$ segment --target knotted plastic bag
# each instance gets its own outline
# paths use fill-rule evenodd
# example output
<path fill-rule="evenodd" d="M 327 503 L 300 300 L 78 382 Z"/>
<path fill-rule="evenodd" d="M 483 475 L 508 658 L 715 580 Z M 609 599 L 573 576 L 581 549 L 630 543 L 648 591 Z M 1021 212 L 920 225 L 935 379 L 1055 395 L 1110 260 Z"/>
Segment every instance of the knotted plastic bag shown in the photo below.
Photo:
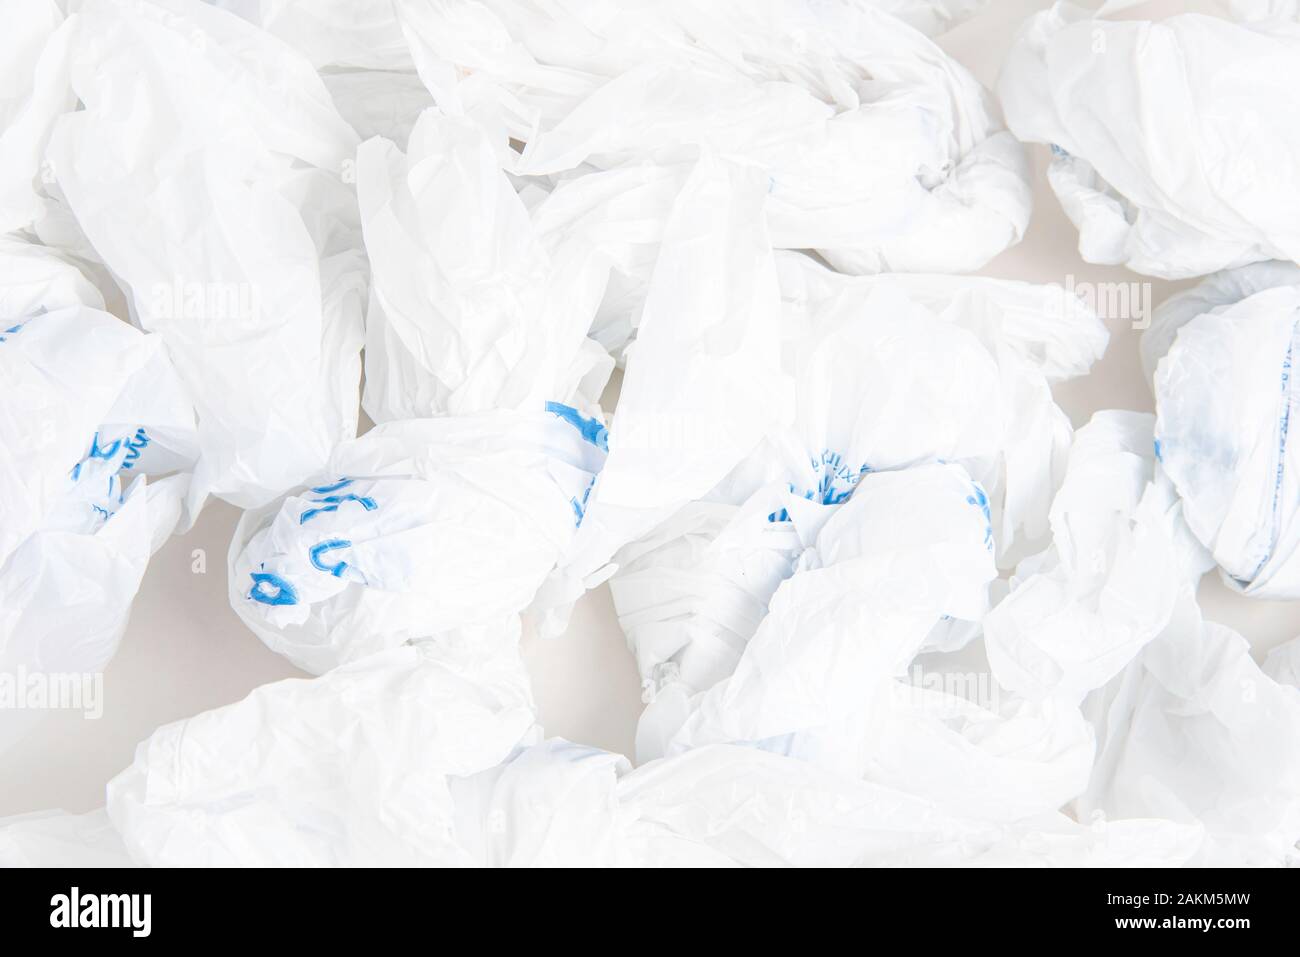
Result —
<path fill-rule="evenodd" d="M 603 426 L 568 407 L 553 403 L 548 409 L 389 422 L 334 450 L 327 477 L 262 509 L 245 512 L 230 548 L 229 600 L 242 619 L 267 645 L 307 670 L 318 673 L 373 652 L 449 633 L 518 629 L 518 620 L 564 553 L 584 515 L 590 487 L 605 458 Z"/>

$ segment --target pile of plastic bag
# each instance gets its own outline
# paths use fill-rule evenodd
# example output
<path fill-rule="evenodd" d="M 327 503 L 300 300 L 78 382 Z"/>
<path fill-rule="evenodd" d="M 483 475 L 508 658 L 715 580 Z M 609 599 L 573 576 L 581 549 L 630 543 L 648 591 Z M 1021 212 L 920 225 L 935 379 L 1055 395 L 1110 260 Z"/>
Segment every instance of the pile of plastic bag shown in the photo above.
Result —
<path fill-rule="evenodd" d="M 0 385 L 0 672 L 102 672 L 119 646 L 151 555 L 216 497 L 243 509 L 226 561 L 229 603 L 244 626 L 312 677 L 266 684 L 236 703 L 157 729 L 91 815 L 39 812 L 0 821 L 0 863 L 291 866 L 1247 865 L 1300 863 L 1300 637 L 1256 661 L 1245 638 L 1203 617 L 1196 588 L 1211 569 L 1244 598 L 1300 600 L 1300 187 L 1300 24 L 1292 3 L 1234 2 L 1224 16 L 1112 21 L 1061 3 L 1024 25 L 993 96 L 930 38 L 980 9 L 979 0 L 627 0 L 540 5 L 513 0 L 0 0 Z M 1111 340 L 1095 310 L 1063 286 L 967 275 L 1024 237 L 1031 210 L 1029 142 L 1052 145 L 1048 177 L 1088 259 L 1163 277 L 1206 277 L 1160 305 L 1140 347 L 1155 413 L 1103 409 L 1076 429 L 1052 390 L 1089 374 Z M 624 756 L 546 735 L 519 649 L 524 634 L 561 642 L 575 602 L 607 586 L 643 685 L 635 754 Z M 0 708 L 0 756 L 36 719 Z"/>

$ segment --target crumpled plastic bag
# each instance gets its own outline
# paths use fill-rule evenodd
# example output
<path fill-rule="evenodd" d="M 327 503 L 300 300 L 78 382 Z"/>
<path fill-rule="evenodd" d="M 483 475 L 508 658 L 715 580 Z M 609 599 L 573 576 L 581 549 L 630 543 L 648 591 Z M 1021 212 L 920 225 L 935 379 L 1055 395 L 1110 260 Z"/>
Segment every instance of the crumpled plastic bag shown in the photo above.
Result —
<path fill-rule="evenodd" d="M 243 507 L 257 507 L 321 469 L 334 443 L 355 434 L 366 268 L 354 196 L 340 178 L 356 147 L 356 135 L 337 113 L 311 64 L 285 45 L 228 12 L 194 0 L 87 0 L 78 13 L 71 43 L 71 86 L 86 108 L 57 119 L 47 152 L 59 189 L 94 248 L 128 293 L 133 319 L 144 329 L 159 333 L 197 409 L 201 450 L 187 509 L 192 519 L 209 493 Z"/>
<path fill-rule="evenodd" d="M 1180 329 L 1196 317 L 1217 311 L 1268 289 L 1300 284 L 1300 264 L 1269 261 L 1211 274 L 1193 286 L 1164 299 L 1152 312 L 1150 323 L 1142 333 L 1139 346 L 1143 372 L 1153 391 L 1157 366 L 1170 350 Z"/>
<path fill-rule="evenodd" d="M 770 428 L 762 442 L 717 484 L 617 553 L 611 587 L 617 612 L 641 671 L 649 707 L 638 752 L 642 759 L 662 753 L 653 713 L 706 689 L 730 674 L 782 581 L 789 578 L 823 522 L 857 494 L 866 478 L 938 461 L 959 462 L 977 478 L 998 556 L 1042 546 L 1052 496 L 1063 475 L 1070 425 L 1052 400 L 1049 383 L 1083 373 L 1104 349 L 1107 334 L 1095 315 L 1062 289 L 991 280 L 920 276 L 851 279 L 831 273 L 801 255 L 779 256 L 784 311 L 779 332 L 785 365 L 795 377 L 794 422 Z M 978 634 L 954 619 L 937 625 L 926 647 L 958 647 Z"/>
<path fill-rule="evenodd" d="M 1200 828 L 1153 820 L 1082 826 L 1059 814 L 1044 814 L 1006 828 L 950 814 L 923 799 L 877 785 L 851 780 L 798 760 L 747 747 L 717 744 L 632 770 L 622 757 L 555 738 L 515 752 L 505 763 L 452 785 L 458 804 L 456 838 L 478 864 L 490 866 L 888 866 L 934 864 L 962 866 L 1031 865 L 1178 864 L 1192 856 L 1200 842 Z"/>
<path fill-rule="evenodd" d="M 812 491 L 828 471 L 868 464 L 816 460 L 821 454 L 878 453 L 870 467 L 886 470 L 930 458 L 970 459 L 997 497 L 998 523 L 1008 528 L 998 539 L 1009 548 L 1013 528 L 1026 525 L 1031 533 L 1045 531 L 1051 476 L 1060 469 L 1069 434 L 1069 423 L 1052 401 L 1049 383 L 1083 373 L 1105 347 L 1106 331 L 1092 312 L 1059 288 L 985 280 L 966 283 L 932 276 L 875 280 L 845 280 L 796 253 L 773 257 L 762 241 L 761 215 L 770 201 L 755 178 L 705 155 L 684 184 L 668 224 L 610 433 L 610 452 L 564 572 L 587 587 L 607 577 L 615 550 L 649 532 L 683 506 L 703 498 L 767 439 L 757 461 L 736 482 L 750 489 L 776 477 Z M 918 372 L 927 354 L 926 327 L 949 334 L 951 324 L 965 327 L 945 357 L 947 364 L 984 391 L 985 404 L 934 378 L 933 387 L 948 414 L 919 438 L 888 427 L 909 388 L 913 407 L 932 396 L 893 365 L 910 354 Z M 854 348 L 860 362 L 873 362 L 871 337 L 901 336 L 910 324 L 884 318 L 894 307 L 915 312 L 910 344 L 880 370 L 898 383 L 891 407 L 870 376 L 846 375 L 842 379 L 862 394 L 833 400 L 823 389 L 841 348 Z M 807 394 L 794 403 L 788 396 L 792 384 L 781 363 L 796 364 L 798 338 L 811 328 L 851 326 L 851 313 L 875 294 L 880 321 L 856 344 L 828 341 L 819 366 L 815 356 L 804 374 Z M 870 436 L 862 424 L 862 440 L 880 443 L 873 449 L 844 448 L 855 427 L 852 408 L 880 409 L 869 424 L 887 430 Z M 848 410 L 833 443 L 826 433 L 831 400 Z M 789 323 L 781 318 L 781 290 L 796 303 Z M 804 417 L 792 435 L 785 430 L 796 413 Z"/>
<path fill-rule="evenodd" d="M 806 445 L 822 428 L 831 434 L 852 428 L 855 441 L 877 444 L 845 456 L 879 471 L 933 458 L 962 462 L 989 492 L 999 561 L 1040 543 L 1047 532 L 1047 510 L 1062 475 L 1071 432 L 1069 422 L 1052 397 L 1051 386 L 1085 374 L 1104 352 L 1110 336 L 1092 309 L 1062 287 L 1001 280 L 935 276 L 845 277 L 818 266 L 807 257 L 785 254 L 778 259 L 786 319 L 786 352 L 799 356 L 799 341 L 814 342 L 803 371 L 801 427 Z M 866 350 L 858 361 L 880 363 L 870 383 L 837 365 L 841 350 Z M 958 376 L 964 376 L 966 392 L 953 387 Z M 843 392 L 825 386 L 833 378 Z M 882 361 L 885 346 L 894 352 Z"/>
<path fill-rule="evenodd" d="M 613 17 L 598 4 L 545 9 L 513 0 L 467 5 L 400 1 L 396 8 L 421 77 L 444 112 L 469 116 L 490 132 L 515 174 L 552 177 L 587 165 L 604 170 L 651 160 L 682 146 L 701 146 L 756 165 L 768 175 L 770 230 L 777 247 L 818 249 L 835 267 L 854 272 L 972 270 L 1021 238 L 1029 213 L 1028 171 L 1021 146 L 1003 129 L 995 108 L 977 82 L 924 35 L 873 5 L 853 2 L 811 5 L 795 0 L 713 3 L 704 8 L 687 0 L 622 4 Z M 525 146 L 512 161 L 506 137 Z"/>
<path fill-rule="evenodd" d="M 455 808 L 450 782 L 501 763 L 517 744 L 538 741 L 527 679 L 512 635 L 459 643 L 450 655 L 433 643 L 394 649 L 353 662 L 314 680 L 286 680 L 258 688 L 244 701 L 163 727 L 138 748 L 133 766 L 108 784 L 107 810 L 133 858 L 151 866 L 358 866 L 468 863 L 451 830 Z"/>
<path fill-rule="evenodd" d="M 650 68 L 673 71 L 683 49 L 705 58 L 691 31 L 711 36 L 710 62 L 691 90 L 761 102 L 780 77 L 786 100 L 820 119 L 832 109 L 817 96 L 855 111 L 868 95 L 853 69 L 835 81 L 816 81 L 806 66 L 818 46 L 805 38 L 790 49 L 781 24 L 801 22 L 824 43 L 838 42 L 837 22 L 860 14 L 901 35 L 915 60 L 936 64 L 953 95 L 917 92 L 911 120 L 894 118 L 903 107 L 882 87 L 873 96 L 886 97 L 870 119 L 852 114 L 809 160 L 797 158 L 810 148 L 793 134 L 783 150 L 840 183 L 867 177 L 861 159 L 879 135 L 932 137 L 935 113 L 945 114 L 953 136 L 916 149 L 965 149 L 980 136 L 982 101 L 977 85 L 933 46 L 890 17 L 853 4 L 816 11 L 782 1 L 759 17 L 742 5 L 727 19 L 743 24 L 739 42 L 753 48 L 741 62 L 729 51 L 719 22 L 684 5 L 621 4 L 617 19 L 580 7 L 539 13 L 525 5 L 508 2 L 483 5 L 398 5 L 402 25 L 440 110 L 422 113 L 406 149 L 380 138 L 363 144 L 357 159 L 358 191 L 375 278 L 367 321 L 367 411 L 377 420 L 530 405 L 543 398 L 584 406 L 601 390 L 606 358 L 585 335 L 620 360 L 641 319 L 656 254 L 674 207 L 702 197 L 682 190 L 698 147 L 750 165 L 753 157 L 713 131 L 713 116 L 692 118 L 694 132 L 636 146 L 620 163 L 534 160 L 550 132 L 511 114 L 533 107 L 563 123 L 569 111 L 586 108 L 576 92 L 602 86 L 614 51 Z M 898 173 L 903 182 L 873 183 L 862 203 L 870 207 L 889 205 L 925 180 L 926 204 L 951 207 L 951 216 L 975 216 L 983 172 L 970 173 L 964 186 L 937 184 L 945 174 L 892 170 L 898 152 L 877 152 L 889 178 Z M 880 56 L 871 82 L 926 86 L 934 73 L 881 48 L 875 31 L 857 40 Z M 546 66 L 523 64 L 533 54 L 510 46 L 498 30 L 552 35 L 545 45 Z M 789 200 L 770 172 L 754 176 L 768 194 L 765 220 L 777 225 Z M 603 59 L 568 49 L 560 38 L 602 36 L 612 55 Z M 952 242 L 959 232 L 949 222 L 915 245 L 928 256 Z M 474 64 L 463 84 L 444 58 L 453 49 L 494 62 Z M 828 223 L 830 207 L 843 208 L 842 188 L 831 205 L 822 197 L 804 218 Z M 892 215 L 890 231 L 923 217 L 916 207 Z M 641 83 L 627 74 L 612 79 L 635 97 L 646 96 Z M 846 209 L 836 230 L 859 230 L 862 217 Z M 916 162 L 945 171 L 952 161 L 929 156 Z M 653 131 L 651 123 L 623 119 L 620 129 Z M 549 62 L 570 54 L 583 61 L 579 68 Z M 975 100 L 970 108 L 954 111 L 953 98 Z M 790 235 L 788 245 L 816 245 L 812 239 Z M 902 4 L 924 14 L 934 4 Z M 311 49 L 313 32 L 307 28 L 300 41 Z M 839 175 L 819 169 L 837 164 Z"/>
<path fill-rule="evenodd" d="M 671 758 L 711 744 L 740 743 L 793 757 L 928 800 L 948 814 L 1009 825 L 1058 809 L 1085 786 L 1091 765 L 1093 738 L 1076 709 L 1013 699 L 986 704 L 900 681 L 936 627 L 947 618 L 979 622 L 988 608 L 988 583 L 994 578 L 991 527 L 977 486 L 958 465 L 931 465 L 864 475 L 847 502 L 826 514 L 812 547 L 801 555 L 793 576 L 779 585 L 753 638 L 745 645 L 732 674 L 689 699 L 671 686 L 669 703 L 643 717 L 637 745 L 656 744 Z"/>
<path fill-rule="evenodd" d="M 386 423 L 335 449 L 322 482 L 243 516 L 230 546 L 229 597 L 240 618 L 271 648 L 310 672 L 320 673 L 373 652 L 450 633 L 518 629 L 518 615 L 526 609 L 569 545 L 583 516 L 590 487 L 606 456 L 604 427 L 567 406 L 551 404 L 546 411 L 486 413 Z"/>
<path fill-rule="evenodd" d="M 102 311 L 72 307 L 18 321 L 0 333 L 0 368 L 12 398 L 0 413 L 0 442 L 4 457 L 0 474 L 0 592 L 4 592 L 0 662 L 15 658 L 55 671 L 96 671 L 109 659 L 149 556 L 173 529 L 188 476 L 148 484 L 144 475 L 184 468 L 194 455 L 192 414 L 162 354 L 161 343 Z"/>
<path fill-rule="evenodd" d="M 1010 129 L 1022 140 L 1053 145 L 1049 182 L 1079 234 L 1079 252 L 1087 262 L 1125 265 L 1138 272 L 1170 279 L 1194 276 L 1268 259 L 1300 260 L 1300 187 L 1289 173 L 1300 154 L 1300 130 L 1292 120 L 1300 106 L 1300 30 L 1278 21 L 1244 24 L 1189 13 L 1157 22 L 1095 20 L 1069 4 L 1060 3 L 1027 22 L 1005 64 L 997 87 Z"/>
<path fill-rule="evenodd" d="M 0 239 L 0 376 L 8 396 L 0 409 L 0 671 L 13 680 L 24 672 L 85 674 L 101 671 L 115 652 L 148 561 L 177 524 L 197 449 L 193 411 L 157 337 L 148 335 L 91 305 L 99 296 L 72 263 L 45 248 Z M 0 725 L 0 749 L 8 744 L 34 712 L 5 710 Z M 150 482 L 145 476 L 182 473 Z"/>
<path fill-rule="evenodd" d="M 670 866 L 907 864 L 1179 864 L 1197 852 L 1201 828 L 1152 819 L 1081 825 L 1054 813 L 1006 826 L 951 815 L 922 798 L 841 776 L 805 762 L 753 748 L 727 745 L 702 748 L 632 771 L 623 757 L 539 734 L 512 635 L 498 641 L 452 644 L 432 642 L 374 655 L 311 681 L 287 680 L 260 688 L 244 701 L 161 729 L 138 749 L 134 765 L 108 785 L 108 813 L 135 861 L 150 865 L 443 865 L 546 866 L 649 865 Z"/>
<path fill-rule="evenodd" d="M 1052 504 L 1053 540 L 1048 549 L 1021 562 L 1011 582 L 1011 592 L 984 620 L 984 638 L 991 666 L 1001 686 L 1036 700 L 1057 696 L 1073 705 L 1118 674 L 1168 624 L 1181 595 L 1209 566 L 1208 558 L 1186 529 L 1177 497 L 1167 478 L 1156 470 L 1152 439 L 1153 415 L 1109 410 L 1098 414 L 1074 436 L 1066 477 Z"/>
<path fill-rule="evenodd" d="M 700 847 L 707 848 L 717 862 L 755 866 L 1176 866 L 1191 858 L 1201 843 L 1201 828 L 1157 820 L 1131 820 L 1082 825 L 1059 813 L 1045 814 L 1008 826 L 950 814 L 927 800 L 877 784 L 847 778 L 819 766 L 750 747 L 719 744 L 641 767 L 618 782 L 620 799 L 635 806 L 650 835 L 648 863 L 680 866 L 700 860 Z"/>
<path fill-rule="evenodd" d="M 1210 563 L 1188 528 L 1183 511 L 1161 471 L 1143 452 L 1150 444 L 1151 416 L 1136 412 L 1100 412 L 1079 434 L 1067 478 L 1054 509 L 1054 522 L 1067 531 L 1047 553 L 1023 564 L 1010 594 L 984 621 L 989 655 L 997 679 L 1048 701 L 1072 705 L 1082 698 L 1082 711 L 1096 733 L 1097 751 L 1089 779 L 1071 807 L 1080 822 L 1149 817 L 1203 828 L 1204 838 L 1188 863 L 1208 866 L 1278 864 L 1292 860 L 1300 829 L 1300 756 L 1293 747 L 1300 730 L 1300 690 L 1268 678 L 1252 660 L 1248 643 L 1227 628 L 1203 620 L 1195 598 L 1196 584 Z"/>
<path fill-rule="evenodd" d="M 1219 566 L 1226 585 L 1251 597 L 1300 598 L 1300 445 L 1292 437 L 1300 396 L 1295 365 L 1300 358 L 1300 266 L 1268 263 L 1222 274 L 1160 306 L 1144 344 L 1146 362 L 1156 362 L 1154 384 L 1157 412 L 1155 436 L 1157 454 L 1182 499 L 1188 525 Z"/>
<path fill-rule="evenodd" d="M 1252 659 L 1248 642 L 1229 628 L 1203 620 L 1189 588 L 1169 626 L 1126 670 L 1088 700 L 1088 711 L 1098 730 L 1099 748 L 1096 768 L 1088 787 L 1076 804 L 1083 818 L 1100 811 L 1111 817 L 1152 816 L 1176 822 L 1199 822 L 1205 829 L 1205 841 L 1190 863 L 1195 866 L 1251 866 L 1296 864 L 1300 827 L 1300 689 L 1268 677 Z"/>
<path fill-rule="evenodd" d="M 974 481 L 957 465 L 932 465 L 894 472 L 868 473 L 860 478 L 852 496 L 839 509 L 821 509 L 810 520 L 810 547 L 800 557 L 792 576 L 778 586 L 763 620 L 741 655 L 733 673 L 689 703 L 690 712 L 679 716 L 679 729 L 670 738 L 668 754 L 711 743 L 764 742 L 786 754 L 856 760 L 855 738 L 869 721 L 847 720 L 869 712 L 880 686 L 905 669 L 936 622 L 945 615 L 976 620 L 985 612 L 987 582 L 994 577 L 991 530 Z"/>

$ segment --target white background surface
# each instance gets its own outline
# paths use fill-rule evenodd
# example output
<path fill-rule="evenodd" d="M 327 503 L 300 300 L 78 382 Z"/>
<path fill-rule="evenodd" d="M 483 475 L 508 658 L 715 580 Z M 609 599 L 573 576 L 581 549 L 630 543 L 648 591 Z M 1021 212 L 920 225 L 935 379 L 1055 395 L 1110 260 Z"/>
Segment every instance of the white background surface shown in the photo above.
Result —
<path fill-rule="evenodd" d="M 173 539 L 152 559 L 121 649 L 104 676 L 104 717 L 91 722 L 72 712 L 55 712 L 6 756 L 0 779 L 0 816 L 49 807 L 82 812 L 103 805 L 104 784 L 130 763 L 136 745 L 160 725 L 238 700 L 259 684 L 303 674 L 264 647 L 240 622 L 226 601 L 226 551 L 239 511 L 220 502 L 210 505 L 190 533 Z M 630 754 L 640 703 L 636 671 L 613 612 L 608 589 L 603 586 L 580 601 L 567 636 L 551 641 L 526 640 L 525 655 L 547 733 Z M 984 268 L 983 275 L 1043 282 L 1147 282 L 1123 269 L 1090 266 L 1077 258 L 1075 233 L 1045 183 L 1046 148 L 1034 146 L 1035 210 L 1026 239 Z M 1117 408 L 1152 411 L 1152 400 L 1137 357 L 1138 334 L 1128 319 L 1107 319 L 1113 337 L 1105 357 L 1088 378 L 1059 388 L 1056 396 L 1077 427 L 1099 409 Z M 1048 5 L 1042 0 L 992 0 L 991 8 L 938 41 L 990 88 L 1019 23 L 1030 13 Z M 1300 602 L 1255 602 L 1233 595 L 1211 573 L 1199 592 L 1206 616 L 1241 631 L 1259 653 L 1300 634 Z M 1184 11 L 1219 13 L 1215 3 L 1164 1 L 1140 4 L 1121 15 L 1125 18 L 1153 19 Z M 1153 303 L 1193 283 L 1150 281 Z"/>

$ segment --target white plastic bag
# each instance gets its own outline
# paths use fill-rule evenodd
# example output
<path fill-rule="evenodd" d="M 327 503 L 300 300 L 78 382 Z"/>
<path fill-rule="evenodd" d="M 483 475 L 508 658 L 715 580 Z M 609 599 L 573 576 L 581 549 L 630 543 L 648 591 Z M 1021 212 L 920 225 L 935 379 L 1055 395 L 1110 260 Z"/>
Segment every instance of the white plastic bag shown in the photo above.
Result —
<path fill-rule="evenodd" d="M 787 325 L 787 340 L 816 342 L 804 373 L 812 407 L 801 413 L 808 442 L 819 428 L 834 433 L 856 428 L 855 441 L 880 444 L 844 457 L 884 470 L 931 458 L 961 461 L 989 492 L 999 558 L 1002 562 L 1042 543 L 1047 532 L 1047 510 L 1062 476 L 1072 428 L 1051 394 L 1052 385 L 1086 374 L 1105 351 L 1110 336 L 1090 306 L 1060 286 L 930 275 L 850 278 L 819 267 L 807 258 L 788 254 L 778 258 Z M 867 347 L 875 335 L 894 352 L 885 359 L 883 351 L 859 359 L 881 364 L 875 375 L 867 381 L 836 365 L 840 351 Z M 909 345 L 899 340 L 907 329 L 904 316 L 914 325 Z M 818 380 L 834 378 L 836 388 L 818 387 Z M 844 450 L 844 438 L 831 447 Z"/>
<path fill-rule="evenodd" d="M 1081 825 L 1053 812 L 1004 825 L 953 813 L 926 798 L 836 774 L 821 766 L 756 748 L 727 745 L 704 747 L 632 770 L 623 757 L 556 739 L 541 741 L 512 634 L 465 642 L 436 641 L 375 655 L 310 681 L 287 680 L 258 689 L 244 701 L 161 729 L 138 748 L 135 763 L 108 786 L 108 812 L 132 858 L 148 865 L 486 865 L 491 866 L 969 864 L 1179 864 L 1198 851 L 1201 827 L 1148 819 Z"/>
<path fill-rule="evenodd" d="M 1300 268 L 1272 263 L 1216 277 L 1159 308 L 1153 324 L 1149 362 L 1166 342 L 1168 352 L 1158 359 L 1154 381 L 1157 411 L 1155 434 L 1157 454 L 1183 500 L 1183 510 L 1192 532 L 1212 553 L 1228 586 L 1254 597 L 1300 598 L 1300 446 L 1292 435 L 1300 401 L 1296 367 L 1300 354 Z"/>
<path fill-rule="evenodd" d="M 994 576 L 989 519 L 980 504 L 979 489 L 957 465 L 933 465 L 863 476 L 849 501 L 829 515 L 791 578 L 776 590 L 767 613 L 730 676 L 680 705 L 676 716 L 662 708 L 654 716 L 660 728 L 642 727 L 642 740 L 653 730 L 665 739 L 671 757 L 711 744 L 740 743 L 794 757 L 926 799 L 956 816 L 1009 824 L 1057 809 L 1085 785 L 1092 757 L 1092 736 L 1075 709 L 1007 700 L 1004 705 L 966 700 L 899 682 L 937 623 L 946 618 L 978 621 L 987 609 L 987 584 Z"/>
<path fill-rule="evenodd" d="M 1277 23 L 1242 25 L 1219 18 L 1187 14 L 1156 22 L 1095 20 L 1068 4 L 1060 3 L 1027 22 L 1003 69 L 998 88 L 1009 127 L 1022 140 L 1053 145 L 1049 179 L 1069 218 L 1080 229 L 1079 251 L 1087 262 L 1126 265 L 1136 271 L 1165 278 L 1182 278 L 1269 259 L 1300 260 L 1300 187 L 1288 172 L 1300 153 L 1300 129 L 1292 120 L 1300 106 L 1300 31 Z"/>
<path fill-rule="evenodd" d="M 1191 864 L 1201 866 L 1256 866 L 1295 863 L 1300 830 L 1300 753 L 1294 745 L 1300 737 L 1300 689 L 1268 678 L 1252 659 L 1248 642 L 1228 628 L 1203 620 L 1189 590 L 1169 627 L 1114 681 L 1089 699 L 1089 713 L 1098 729 L 1099 750 L 1095 774 L 1076 806 L 1084 818 L 1100 811 L 1111 817 L 1152 816 L 1204 826 L 1207 838 Z"/>
<path fill-rule="evenodd" d="M 918 276 L 851 279 L 831 273 L 801 255 L 778 256 L 785 308 L 779 330 L 784 365 L 796 381 L 792 423 L 770 427 L 763 441 L 722 480 L 614 557 L 619 570 L 610 581 L 615 605 L 641 671 L 649 705 L 639 757 L 661 754 L 655 711 L 677 711 L 681 699 L 702 692 L 729 674 L 766 614 L 768 603 L 830 515 L 852 498 L 865 477 L 940 461 L 959 462 L 977 478 L 988 510 L 997 555 L 1013 557 L 1043 543 L 1049 503 L 1062 476 L 1070 438 L 1070 425 L 1052 400 L 1049 383 L 1082 373 L 1104 348 L 1107 335 L 1096 317 L 1062 289 L 990 280 Z M 975 634 L 956 620 L 938 624 L 926 647 L 964 644 Z"/>
<path fill-rule="evenodd" d="M 4 467 L 0 469 L 0 561 L 6 560 L 29 535 L 52 522 L 85 529 L 101 527 L 128 495 L 129 479 L 147 472 L 162 473 L 191 467 L 195 454 L 193 411 L 157 337 L 145 335 L 113 316 L 80 302 L 98 297 L 74 266 L 43 247 L 0 243 L 0 263 L 15 270 L 15 281 L 0 281 L 0 364 L 9 399 L 0 410 Z"/>
<path fill-rule="evenodd" d="M 976 485 L 959 465 L 929 465 L 892 472 L 868 473 L 860 478 L 851 497 L 838 509 L 820 509 L 811 521 L 809 549 L 801 556 L 793 576 L 778 587 L 765 617 L 730 677 L 703 693 L 669 749 L 674 752 L 707 743 L 754 742 L 790 737 L 782 746 L 815 753 L 818 734 L 860 734 L 862 725 L 844 719 L 852 709 L 870 710 L 877 686 L 901 672 L 916 654 L 930 629 L 944 615 L 977 620 L 985 610 L 987 582 L 994 577 L 991 528 Z M 856 760 L 852 749 L 835 747 L 828 756 L 835 762 Z"/>
<path fill-rule="evenodd" d="M 553 404 L 548 411 L 491 413 L 386 423 L 334 450 L 328 475 L 319 484 L 244 515 L 230 548 L 229 596 L 233 608 L 266 645 L 316 674 L 380 650 L 449 633 L 517 631 L 519 618 L 565 551 L 583 517 L 592 482 L 605 457 L 603 426 L 568 407 Z"/>
<path fill-rule="evenodd" d="M 1083 826 L 1061 814 L 1046 814 L 1009 826 L 952 815 L 927 800 L 876 784 L 854 780 L 808 763 L 749 747 L 713 746 L 647 765 L 620 780 L 618 797 L 638 808 L 640 828 L 647 832 L 648 863 L 674 865 L 731 862 L 747 866 L 1165 866 L 1182 864 L 1196 852 L 1201 840 L 1201 828 L 1157 820 L 1132 820 Z"/>
<path fill-rule="evenodd" d="M 0 671 L 15 693 L 23 693 L 23 673 L 86 675 L 101 671 L 117 649 L 147 562 L 180 520 L 188 473 L 150 482 L 145 475 L 190 470 L 197 452 L 192 409 L 157 337 L 145 335 L 115 317 L 87 305 L 56 305 L 64 299 L 96 295 L 72 266 L 40 247 L 0 246 L 0 261 L 17 266 L 29 282 L 0 283 L 0 305 L 24 311 L 0 316 L 0 375 L 8 398 L 0 408 Z M 0 710 L 0 749 L 11 742 L 35 712 Z"/>
<path fill-rule="evenodd" d="M 616 16 L 596 5 L 545 9 L 511 0 L 476 5 L 403 2 L 396 5 L 420 75 L 443 111 L 474 117 L 504 143 L 506 135 L 526 145 L 514 171 L 530 175 L 554 175 L 587 164 L 603 169 L 646 161 L 680 146 L 702 146 L 760 167 L 768 176 L 770 230 L 777 247 L 818 249 L 837 267 L 857 272 L 973 270 L 1021 237 L 1029 212 L 1028 172 L 1021 147 L 1005 132 L 988 97 L 971 76 L 922 34 L 873 5 L 850 2 L 819 4 L 788 0 L 701 5 L 689 2 L 619 4 Z"/>
<path fill-rule="evenodd" d="M 631 771 L 623 757 L 556 739 L 542 741 L 532 718 L 523 671 L 508 643 L 455 647 L 431 643 L 373 656 L 311 681 L 283 681 L 260 689 L 243 702 L 161 729 L 138 749 L 134 765 L 110 784 L 108 813 L 135 861 L 153 865 L 731 866 L 893 864 L 1180 864 L 1197 852 L 1201 828 L 1152 819 L 1081 825 L 1053 812 L 1005 826 L 948 813 L 925 798 L 847 778 L 810 763 L 749 747 L 708 746 Z"/>
<path fill-rule="evenodd" d="M 287 680 L 258 688 L 244 701 L 161 728 L 137 749 L 134 765 L 108 784 L 108 813 L 134 859 L 151 866 L 300 866 L 463 865 L 472 861 L 455 840 L 452 781 L 501 763 L 517 745 L 538 741 L 526 676 L 511 634 L 459 643 L 451 652 L 436 643 L 395 649 L 348 664 L 314 680 Z"/>
<path fill-rule="evenodd" d="M 1167 478 L 1156 472 L 1152 440 L 1153 416 L 1140 413 L 1103 411 L 1075 435 L 1065 480 L 1052 505 L 1052 547 L 1021 562 L 1011 583 L 1011 593 L 984 620 L 984 633 L 992 670 L 1002 685 L 1035 701 L 1057 696 L 1072 706 L 1120 672 L 1169 623 L 1177 601 L 1209 566 L 1205 554 L 1185 528 L 1178 500 Z"/>
<path fill-rule="evenodd" d="M 752 748 L 723 745 L 704 748 L 632 770 L 620 756 L 556 739 L 517 751 L 503 764 L 451 785 L 457 801 L 456 840 L 479 863 L 490 866 L 893 866 L 906 864 L 954 866 L 1180 864 L 1195 852 L 1201 840 L 1200 828 L 1151 819 L 1083 826 L 1060 814 L 1045 814 L 1008 827 L 950 814 L 928 801 L 889 788 L 848 779 L 801 761 Z"/>
<path fill-rule="evenodd" d="M 59 118 L 47 150 L 58 184 L 95 250 L 130 294 L 131 314 L 142 327 L 159 334 L 197 408 L 202 452 L 190 498 L 191 517 L 210 492 L 241 506 L 258 506 L 321 468 L 335 442 L 355 434 L 365 273 L 354 201 L 339 179 L 357 137 L 336 111 L 312 66 L 291 49 L 223 10 L 192 0 L 88 0 L 80 11 L 72 44 L 72 86 L 86 108 Z"/>

